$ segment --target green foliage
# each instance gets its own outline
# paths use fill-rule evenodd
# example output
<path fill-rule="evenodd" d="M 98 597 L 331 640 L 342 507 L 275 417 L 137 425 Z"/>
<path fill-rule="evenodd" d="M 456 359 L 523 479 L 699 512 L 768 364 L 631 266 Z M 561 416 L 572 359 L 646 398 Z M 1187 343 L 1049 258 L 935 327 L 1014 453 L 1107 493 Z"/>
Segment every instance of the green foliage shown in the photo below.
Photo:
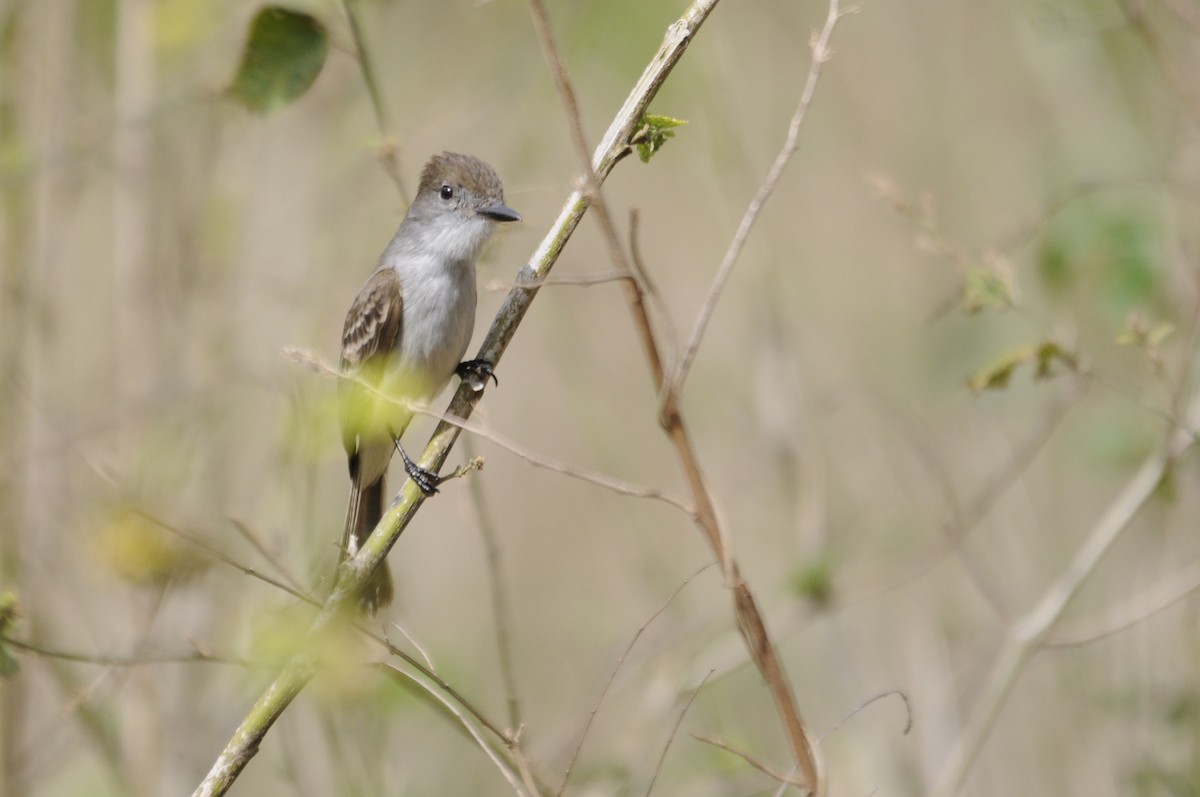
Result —
<path fill-rule="evenodd" d="M 228 91 L 229 95 L 253 112 L 264 113 L 282 107 L 303 95 L 311 86 L 323 67 L 328 47 L 327 33 L 320 21 L 310 15 L 274 6 L 268 6 L 259 11 L 252 22 L 238 71 Z"/>
<path fill-rule="evenodd" d="M 643 163 L 648 163 L 653 156 L 664 144 L 666 140 L 675 136 L 674 128 L 686 125 L 687 121 L 665 116 L 646 114 L 642 118 L 637 131 L 632 137 L 630 143 L 636 147 L 639 158 Z"/>
<path fill-rule="evenodd" d="M 1153 367 L 1158 371 L 1162 366 L 1162 355 L 1161 346 L 1174 331 L 1176 326 L 1168 322 L 1150 323 L 1139 314 L 1133 312 L 1128 318 L 1125 325 L 1117 334 L 1115 340 L 1117 344 L 1136 347 L 1143 351 Z"/>
<path fill-rule="evenodd" d="M 1007 387 L 1015 370 L 1020 366 L 1029 363 L 1034 365 L 1034 380 L 1045 380 L 1054 376 L 1054 365 L 1057 361 L 1072 371 L 1080 369 L 1077 357 L 1053 341 L 1044 341 L 1034 345 L 1025 345 L 1010 350 L 979 370 L 967 380 L 967 386 L 974 392 L 979 393 L 985 390 L 999 390 Z"/>
<path fill-rule="evenodd" d="M 1159 231 L 1151 214 L 1139 208 L 1113 209 L 1094 203 L 1080 202 L 1065 211 L 1055 220 L 1043 242 L 1038 261 L 1040 277 L 1050 291 L 1064 292 L 1078 285 L 1087 291 L 1090 301 L 1100 300 L 1103 309 L 1119 317 L 1158 298 L 1161 287 L 1158 264 L 1162 247 Z"/>
<path fill-rule="evenodd" d="M 116 508 L 91 541 L 94 561 L 105 566 L 129 583 L 144 585 L 160 585 L 190 577 L 206 568 L 210 561 L 201 557 L 195 547 L 185 543 L 135 508 L 122 506 Z"/>
<path fill-rule="evenodd" d="M 987 308 L 1004 309 L 1011 307 L 1014 303 L 1014 293 L 1011 280 L 997 270 L 983 267 L 969 269 L 966 275 L 961 303 L 962 310 L 968 314 L 975 314 Z"/>
<path fill-rule="evenodd" d="M 804 563 L 791 574 L 789 583 L 793 591 L 799 596 L 819 608 L 828 607 L 833 595 L 833 568 L 831 559 L 827 556 L 822 556 L 814 560 Z"/>

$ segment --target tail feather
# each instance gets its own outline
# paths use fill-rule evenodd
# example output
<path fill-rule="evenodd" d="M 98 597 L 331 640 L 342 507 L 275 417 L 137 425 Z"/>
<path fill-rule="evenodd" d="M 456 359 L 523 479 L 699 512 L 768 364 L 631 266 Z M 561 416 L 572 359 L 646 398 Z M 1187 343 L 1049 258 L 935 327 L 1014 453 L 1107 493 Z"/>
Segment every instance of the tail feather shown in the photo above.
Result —
<path fill-rule="evenodd" d="M 344 551 L 343 557 L 355 554 L 368 538 L 383 515 L 386 489 L 386 476 L 382 475 L 373 483 L 362 486 L 357 474 L 353 474 L 343 541 Z M 394 593 L 393 583 L 386 563 L 381 561 L 368 579 L 359 596 L 360 607 L 369 616 L 392 603 Z"/>

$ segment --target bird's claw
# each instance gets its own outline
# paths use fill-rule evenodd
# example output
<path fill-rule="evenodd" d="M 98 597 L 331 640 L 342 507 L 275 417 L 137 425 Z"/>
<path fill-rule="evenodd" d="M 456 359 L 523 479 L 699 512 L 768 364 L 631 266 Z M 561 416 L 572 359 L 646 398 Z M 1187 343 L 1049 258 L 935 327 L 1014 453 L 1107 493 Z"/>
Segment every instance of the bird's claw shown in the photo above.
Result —
<path fill-rule="evenodd" d="M 474 359 L 460 363 L 455 370 L 456 375 L 469 384 L 475 392 L 480 392 L 484 389 L 489 378 L 498 386 L 498 379 L 495 374 L 493 364 L 484 359 Z"/>
<path fill-rule="evenodd" d="M 439 492 L 438 487 L 443 480 L 439 475 L 415 463 L 406 453 L 397 439 L 394 444 L 402 458 L 405 470 L 409 477 L 425 496 L 430 496 Z"/>

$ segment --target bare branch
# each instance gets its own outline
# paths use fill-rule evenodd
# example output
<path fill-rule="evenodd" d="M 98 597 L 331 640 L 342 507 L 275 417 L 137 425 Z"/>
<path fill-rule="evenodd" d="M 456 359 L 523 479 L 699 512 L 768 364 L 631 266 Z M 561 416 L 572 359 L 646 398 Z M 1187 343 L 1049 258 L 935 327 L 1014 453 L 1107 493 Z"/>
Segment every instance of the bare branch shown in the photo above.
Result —
<path fill-rule="evenodd" d="M 897 696 L 902 700 L 906 714 L 906 721 L 901 735 L 906 735 L 911 731 L 913 724 L 913 715 L 911 702 L 905 693 L 901 690 L 888 690 L 875 695 L 865 700 L 856 706 L 836 722 L 820 736 L 822 741 L 827 737 L 838 730 L 844 723 L 855 716 L 863 710 L 873 704 L 893 695 Z"/>
<path fill-rule="evenodd" d="M 618 672 L 641 635 L 649 626 L 673 601 L 680 592 L 695 578 L 701 573 L 713 566 L 712 562 L 700 568 L 683 581 L 637 630 L 618 659 L 605 684 L 598 696 L 585 723 L 564 775 L 562 783 L 556 793 L 556 797 L 561 797 L 566 788 L 592 724 L 601 704 L 609 692 Z"/>
<path fill-rule="evenodd" d="M 800 787 L 806 786 L 803 782 L 794 779 L 793 775 L 781 773 L 750 754 L 736 748 L 724 741 L 693 733 L 692 737 L 701 742 L 717 747 L 743 759 L 746 763 L 780 783 Z"/>
<path fill-rule="evenodd" d="M 1197 442 L 1184 426 L 1173 429 L 1163 449 L 1149 457 L 1104 512 L 1070 562 L 1032 610 L 1011 627 L 982 688 L 981 694 L 940 773 L 934 795 L 938 797 L 951 797 L 959 792 L 1000 711 L 1006 697 L 1032 655 L 1044 645 L 1054 625 L 1088 576 L 1094 571 L 1111 547 L 1154 493 L 1171 464 Z M 1187 419 L 1192 427 L 1200 416 L 1200 393 L 1192 398 Z"/>
<path fill-rule="evenodd" d="M 40 657 L 115 668 L 137 667 L 156 664 L 207 663 L 235 665 L 250 669 L 255 664 L 248 660 L 239 658 L 214 655 L 195 648 L 191 653 L 168 654 L 146 654 L 123 656 L 104 654 L 90 654 L 49 648 L 7 636 L 0 636 L 0 640 L 16 648 Z"/>
<path fill-rule="evenodd" d="M 501 772 L 516 794 L 522 797 L 536 797 L 538 792 L 527 790 L 519 772 L 514 771 L 513 766 L 502 757 L 496 749 L 485 740 L 481 732 L 466 714 L 462 712 L 459 704 L 447 699 L 437 690 L 424 687 L 426 693 L 440 700 L 445 709 L 458 718 L 462 726 L 470 735 L 477 745 Z M 385 662 L 380 665 L 395 675 L 412 681 L 420 685 L 420 680 L 411 673 Z"/>
<path fill-rule="evenodd" d="M 135 509 L 134 512 L 151 523 L 168 531 L 194 546 L 203 550 L 215 559 L 230 567 L 279 589 L 297 599 L 314 606 L 321 606 L 320 602 L 306 594 L 301 589 L 296 589 L 254 569 L 241 564 L 206 542 L 161 519 L 156 517 L 141 509 Z"/>
<path fill-rule="evenodd" d="M 798 106 L 792 118 L 784 144 L 759 189 L 747 208 L 721 263 L 670 381 L 660 398 L 666 415 L 671 405 L 676 403 L 700 345 L 712 314 L 761 210 L 776 188 L 788 163 L 799 146 L 799 133 L 813 99 L 822 68 L 832 55 L 829 45 L 834 28 L 843 15 L 838 0 L 831 0 L 823 28 L 811 41 L 812 55 L 808 74 Z"/>
<path fill-rule="evenodd" d="M 278 558 L 271 553 L 256 532 L 243 522 L 230 516 L 229 521 L 235 528 L 276 571 L 280 573 L 295 590 L 303 592 L 303 586 L 295 575 L 288 570 Z"/>
<path fill-rule="evenodd" d="M 660 348 L 646 309 L 644 293 L 622 248 L 597 184 L 591 177 L 590 164 L 585 163 L 585 184 L 596 207 L 596 213 L 614 265 L 632 277 L 625 283 L 628 302 L 659 400 L 659 422 L 674 446 L 693 498 L 694 523 L 704 535 L 722 567 L 726 585 L 733 593 L 735 619 L 751 657 L 767 684 L 783 724 L 800 771 L 814 793 L 822 795 L 826 785 L 819 753 L 800 715 L 790 685 L 748 585 L 741 576 L 729 539 L 720 520 L 676 400 L 678 387 L 668 387 Z M 586 145 L 574 95 L 562 61 L 558 53 L 541 0 L 529 0 L 546 58 L 551 64 L 580 158 L 586 161 Z M 814 38 L 812 65 L 794 131 L 788 139 L 794 139 L 809 104 L 821 63 L 828 58 L 828 39 L 840 15 L 838 0 L 832 0 L 824 31 Z M 743 243 L 753 221 L 753 214 L 740 237 Z M 701 323 L 694 337 L 696 347 L 704 327 Z M 781 173 L 787 159 L 781 155 L 777 171 Z M 718 284 L 712 294 L 711 305 L 721 291 Z M 685 377 L 686 367 L 676 373 Z M 778 181 L 777 173 L 770 185 Z"/>
<path fill-rule="evenodd" d="M 645 309 L 641 287 L 634 277 L 634 270 L 622 247 L 591 161 L 576 96 L 564 63 L 558 51 L 542 0 L 530 0 L 530 8 L 544 53 L 554 75 L 556 88 L 563 104 L 573 142 L 583 170 L 584 189 L 591 202 L 611 259 L 618 269 L 629 277 L 624 283 L 628 300 L 639 329 L 644 351 L 651 364 L 656 386 L 661 386 L 665 371 L 655 339 L 653 328 Z"/>
<path fill-rule="evenodd" d="M 405 207 L 411 200 L 404 181 L 398 155 L 398 145 L 393 134 L 393 126 L 377 82 L 371 59 L 367 49 L 356 9 L 357 0 L 342 0 L 341 4 L 349 25 L 354 42 L 356 53 L 356 59 L 359 65 L 380 133 L 381 141 L 376 153 L 384 168 L 396 186 Z"/>
<path fill-rule="evenodd" d="M 477 478 L 469 481 L 469 489 L 485 551 L 493 611 L 499 667 L 506 694 L 509 727 L 515 734 L 522 725 L 520 705 L 516 687 L 510 632 L 510 612 L 508 595 L 502 573 L 500 548 L 481 479 Z M 465 444 L 469 457 L 473 454 L 473 442 L 469 436 Z"/>
<path fill-rule="evenodd" d="M 700 691 L 711 676 L 715 672 L 711 669 L 701 682 L 691 694 L 680 712 L 664 747 L 653 775 L 646 790 L 646 797 L 650 795 L 667 756 L 669 750 L 686 714 Z"/>
<path fill-rule="evenodd" d="M 539 281 L 521 284 L 522 287 L 563 286 L 590 287 L 597 285 L 621 282 L 630 279 L 628 274 L 618 270 L 613 271 L 563 277 L 549 277 Z M 518 285 L 515 283 L 492 280 L 483 287 L 490 291 L 509 291 Z"/>
<path fill-rule="evenodd" d="M 1127 602 L 1127 607 L 1108 620 L 1091 624 L 1073 632 L 1054 635 L 1046 640 L 1046 647 L 1066 647 L 1087 644 L 1121 632 L 1186 599 L 1200 590 L 1200 564 L 1193 564 L 1173 576 L 1166 584 L 1156 584 L 1150 594 L 1139 595 Z"/>

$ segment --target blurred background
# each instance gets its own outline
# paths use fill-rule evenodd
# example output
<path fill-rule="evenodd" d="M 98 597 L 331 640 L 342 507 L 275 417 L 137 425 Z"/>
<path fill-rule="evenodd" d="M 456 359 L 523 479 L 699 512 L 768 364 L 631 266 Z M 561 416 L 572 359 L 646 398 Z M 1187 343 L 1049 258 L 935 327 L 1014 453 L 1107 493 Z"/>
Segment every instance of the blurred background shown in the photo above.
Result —
<path fill-rule="evenodd" d="M 879 692 L 903 690 L 914 720 L 895 696 L 871 705 L 824 739 L 833 795 L 924 795 L 939 778 L 1010 627 L 1040 601 L 1143 460 L 1153 456 L 1194 392 L 1200 181 L 1200 13 L 1188 0 L 983 0 L 976 2 L 870 2 L 841 22 L 794 160 L 759 220 L 710 326 L 681 403 L 723 518 L 814 732 L 822 733 Z M 281 356 L 292 345 L 335 363 L 344 312 L 402 217 L 405 203 L 377 157 L 381 136 L 339 3 L 293 0 L 328 28 L 329 58 L 311 90 L 290 106 L 258 116 L 224 98 L 257 5 L 231 0 L 2 0 L 0 13 L 0 591 L 14 595 L 20 617 L 4 629 L 20 671 L 0 683 L 0 795 L 190 794 L 311 618 L 311 608 L 239 567 L 324 595 L 336 560 L 349 480 L 331 407 L 336 385 Z M 483 437 L 462 438 L 450 463 L 482 454 L 487 466 L 426 503 L 389 557 L 399 600 L 375 625 L 411 652 L 394 622 L 421 644 L 439 673 L 501 728 L 518 719 L 534 773 L 556 790 L 590 712 L 632 637 L 645 626 L 595 716 L 567 794 L 642 794 L 673 795 L 774 795 L 773 780 L 695 735 L 718 738 L 786 771 L 789 752 L 773 706 L 740 641 L 719 572 L 703 539 L 683 512 L 531 466 Z M 970 794 L 1191 795 L 1200 781 L 1200 653 L 1194 597 L 1160 607 L 1159 592 L 1190 596 L 1200 548 L 1196 461 L 1183 457 L 1114 547 L 1008 693 L 965 784 Z M 650 163 L 622 161 L 604 188 L 621 231 L 638 208 L 641 251 L 679 336 L 686 337 L 735 227 L 783 141 L 827 6 L 811 0 L 720 4 L 650 109 L 689 121 Z M 357 5 L 409 189 L 427 155 L 449 148 L 493 163 L 525 223 L 502 231 L 485 255 L 475 344 L 571 189 L 578 162 L 524 2 L 365 0 Z M 655 392 L 619 284 L 546 286 L 518 331 L 474 419 L 530 451 L 680 496 L 686 488 L 656 418 Z M 499 772 L 453 721 L 378 669 L 354 664 L 319 677 L 275 726 L 233 794 L 510 794 Z M 557 1 L 548 6 L 593 146 L 685 3 Z M 585 218 L 552 275 L 577 280 L 612 270 L 593 219 Z M 491 577 L 506 589 L 516 714 L 502 676 Z M 1051 376 L 1041 380 L 1021 347 L 1049 343 Z M 708 673 L 660 768 L 659 759 L 684 705 Z M 425 420 L 405 436 L 419 451 L 433 424 Z M 499 565 L 490 571 L 483 528 L 494 534 Z"/>

